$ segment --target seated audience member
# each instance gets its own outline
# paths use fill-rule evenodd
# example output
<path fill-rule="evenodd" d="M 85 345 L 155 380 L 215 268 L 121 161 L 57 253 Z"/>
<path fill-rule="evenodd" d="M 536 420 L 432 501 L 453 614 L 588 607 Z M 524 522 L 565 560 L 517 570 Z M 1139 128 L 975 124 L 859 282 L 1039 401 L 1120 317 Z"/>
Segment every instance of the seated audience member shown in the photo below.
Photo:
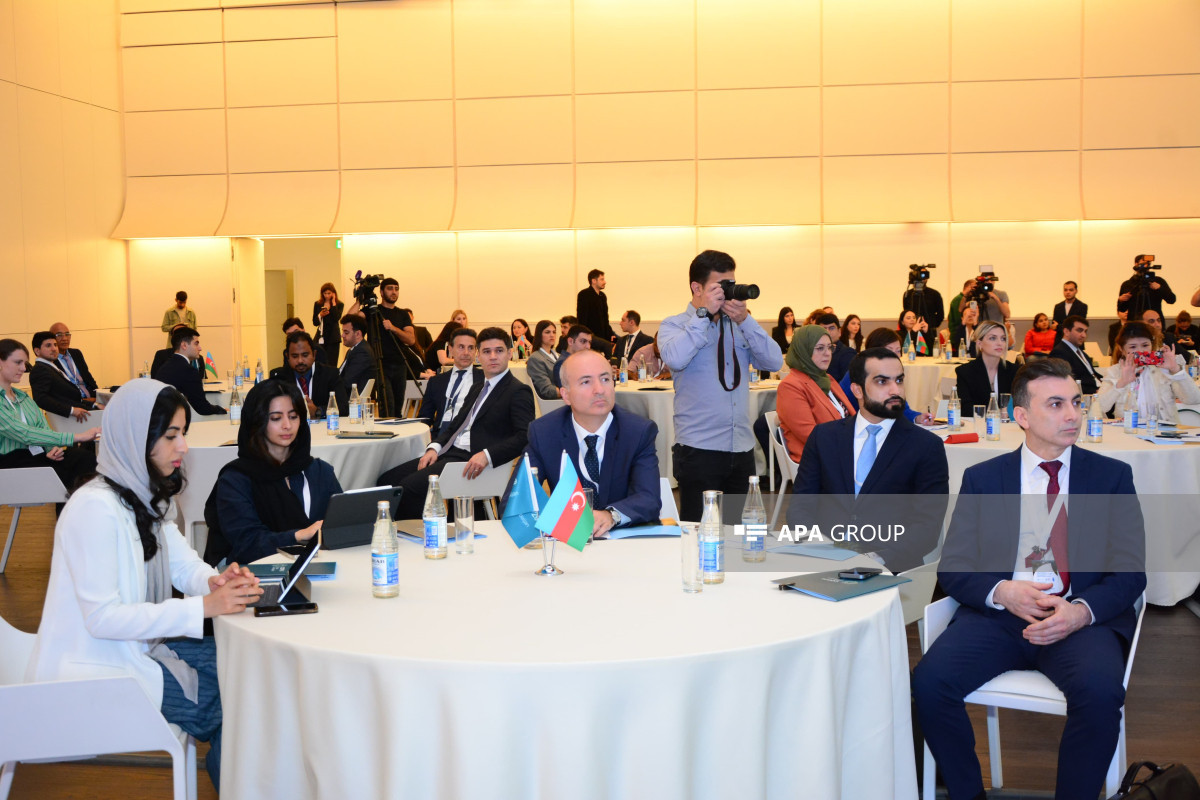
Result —
<path fill-rule="evenodd" d="M 413 326 L 416 339 L 416 344 L 422 354 L 427 353 L 432 344 L 432 336 L 426 326 L 419 326 L 415 324 L 415 312 L 410 308 L 404 308 L 403 310 L 409 317 L 410 321 L 414 321 Z"/>
<path fill-rule="evenodd" d="M 1013 380 L 1015 421 L 1026 433 L 1022 447 L 966 469 L 938 567 L 938 584 L 961 605 L 946 630 L 936 639 L 913 672 L 912 686 L 917 718 L 952 799 L 986 797 L 964 698 L 991 679 L 1009 670 L 1039 670 L 1065 694 L 1067 715 L 1058 749 L 1055 798 L 1075 800 L 1098 797 L 1117 742 L 1124 699 L 1125 657 L 1137 623 L 1134 604 L 1146 587 L 1144 526 L 1130 465 L 1074 445 L 1082 418 L 1079 393 L 1066 363 L 1049 357 L 1024 365 Z M 1019 495 L 1033 496 L 1026 506 L 1057 509 L 1046 533 L 1028 533 Z M 1058 506 L 1057 495 L 1086 495 L 1081 502 Z"/>
<path fill-rule="evenodd" d="M 829 313 L 823 313 L 817 319 L 815 324 L 826 329 L 829 333 L 834 345 L 834 352 L 827 372 L 835 382 L 839 382 L 846 374 L 850 363 L 857 353 L 853 348 L 841 342 L 841 325 L 836 315 Z"/>
<path fill-rule="evenodd" d="M 898 354 L 886 347 L 867 349 L 854 358 L 847 373 L 860 408 L 857 415 L 817 425 L 808 436 L 800 462 L 793 492 L 798 495 L 840 495 L 847 499 L 857 496 L 865 501 L 867 495 L 948 495 L 948 465 L 943 443 L 935 434 L 917 427 L 905 418 L 904 368 Z M 895 573 L 916 567 L 937 544 L 942 526 L 946 503 L 922 500 L 919 508 L 892 509 L 889 519 L 899 517 L 905 526 L 905 534 L 890 541 L 864 545 L 864 551 Z M 792 502 L 788 520 L 793 524 L 804 524 L 803 512 L 810 504 Z M 826 511 L 846 505 L 832 500 Z M 856 508 L 863 520 L 871 517 L 863 508 Z M 845 509 L 849 519 L 856 509 Z"/>
<path fill-rule="evenodd" d="M 305 401 L 309 418 L 319 419 L 326 416 L 330 393 L 334 394 L 340 415 L 348 414 L 348 398 L 344 384 L 339 373 L 327 365 L 316 361 L 311 338 L 305 331 L 296 331 L 288 335 L 286 342 L 286 365 L 272 370 L 269 376 L 273 379 L 282 380 L 296 385 Z"/>
<path fill-rule="evenodd" d="M 468 318 L 465 311 L 457 308 L 452 314 L 450 319 L 443 327 L 429 349 L 425 352 L 424 361 L 425 368 L 434 372 L 438 372 L 445 366 L 449 366 L 453 361 L 452 355 L 449 351 L 452 335 L 457 329 L 468 327 Z"/>
<path fill-rule="evenodd" d="M 557 334 L 555 324 L 550 320 L 540 320 L 536 326 L 534 338 L 539 347 L 530 357 L 527 364 L 527 373 L 532 383 L 534 390 L 540 399 L 560 400 L 558 389 L 553 382 L 553 375 L 558 357 L 554 350 Z"/>
<path fill-rule="evenodd" d="M 449 426 L 461 410 L 466 397 L 475 383 L 483 380 L 481 368 L 474 367 L 477 345 L 475 330 L 467 328 L 461 328 L 454 333 L 451 351 L 454 357 L 452 369 L 438 374 L 429 379 L 417 417 L 426 419 L 431 430 L 431 436 L 436 437 L 444 428 Z"/>
<path fill-rule="evenodd" d="M 558 481 L 562 453 L 568 455 L 584 487 L 594 489 L 594 536 L 605 536 L 611 528 L 658 522 L 661 504 L 659 466 L 655 444 L 658 429 L 655 423 L 615 405 L 615 388 L 607 360 L 596 351 L 586 350 L 569 356 L 562 367 L 564 407 L 556 409 L 531 423 L 528 430 L 528 444 L 525 450 L 531 466 L 554 487 Z"/>
<path fill-rule="evenodd" d="M 1055 331 L 1050 328 L 1050 319 L 1045 313 L 1038 313 L 1033 320 L 1033 327 L 1025 334 L 1023 353 L 1027 357 L 1033 354 L 1049 354 L 1054 346 L 1056 338 Z"/>
<path fill-rule="evenodd" d="M 555 387 L 561 388 L 560 372 L 562 364 L 569 355 L 591 348 L 592 338 L 592 332 L 585 326 L 575 323 L 567 333 L 567 348 L 555 363 L 552 374 L 552 381 Z"/>
<path fill-rule="evenodd" d="M 339 370 L 344 391 L 350 396 L 354 387 L 358 388 L 360 393 L 365 392 L 368 381 L 377 380 L 377 374 L 374 356 L 364 339 L 366 331 L 365 317 L 357 315 L 344 315 L 341 320 L 341 339 L 346 352 Z"/>
<path fill-rule="evenodd" d="M 284 321 L 282 327 L 285 337 L 296 332 L 304 332 L 305 330 L 303 323 L 298 317 L 293 317 Z M 326 359 L 326 349 L 321 345 L 313 342 L 312 347 L 316 361 L 323 364 L 329 363 Z M 288 361 L 286 346 L 285 348 L 283 360 L 283 365 L 287 367 Z"/>
<path fill-rule="evenodd" d="M 782 353 L 786 354 L 797 327 L 794 313 L 791 307 L 784 307 L 780 309 L 777 324 L 772 328 L 771 337 L 779 346 Z"/>
<path fill-rule="evenodd" d="M 631 364 L 634 353 L 652 342 L 652 338 L 640 329 L 641 316 L 637 311 L 632 309 L 625 312 L 622 316 L 619 324 L 621 329 L 625 334 L 618 339 L 614 352 L 614 356 L 619 363 L 621 358 L 626 359 L 627 363 Z"/>
<path fill-rule="evenodd" d="M 635 351 L 629 363 L 629 378 L 637 380 L 640 366 L 644 363 L 646 367 L 647 380 L 666 380 L 671 378 L 671 372 L 662 359 L 658 343 L 657 332 L 651 343 Z"/>
<path fill-rule="evenodd" d="M 93 472 L 96 464 L 94 455 L 85 449 L 71 446 L 80 443 L 95 441 L 101 429 L 96 427 L 80 433 L 56 432 L 49 427 L 43 414 L 29 395 L 16 387 L 26 371 L 29 355 L 24 345 L 14 339 L 0 339 L 0 390 L 5 402 L 0 402 L 0 469 L 49 466 L 54 469 L 64 486 L 70 491 L 81 478 Z"/>
<path fill-rule="evenodd" d="M 1175 338 L 1177 353 L 1181 349 L 1195 353 L 1197 349 L 1197 342 L 1200 338 L 1200 328 L 1192 324 L 1192 318 L 1189 312 L 1182 309 L 1177 316 L 1176 321 L 1167 331 Z"/>
<path fill-rule="evenodd" d="M 465 475 L 468 480 L 477 477 L 487 467 L 503 465 L 519 456 L 527 444 L 528 427 L 534 416 L 534 402 L 531 388 L 513 376 L 509 370 L 511 339 L 501 328 L 489 327 L 480 332 L 477 338 L 484 380 L 474 383 L 459 412 L 450 425 L 435 437 L 421 458 L 407 462 L 381 475 L 378 484 L 400 486 L 404 488 L 397 511 L 397 519 L 415 519 L 421 516 L 430 475 L 440 475 L 448 463 L 466 462 Z"/>
<path fill-rule="evenodd" d="M 992 396 L 1002 394 L 1011 392 L 1012 381 L 1018 367 L 1005 359 L 1008 348 L 1008 341 L 1002 323 L 988 320 L 979 325 L 975 332 L 975 338 L 979 355 L 971 361 L 956 368 L 957 388 L 963 418 L 972 417 L 975 405 L 987 406 Z"/>
<path fill-rule="evenodd" d="M 899 337 L 896 331 L 890 328 L 882 327 L 874 330 L 868 335 L 864 343 L 864 350 L 880 347 L 887 349 L 898 356 L 902 355 Z M 932 425 L 934 416 L 931 408 L 921 412 L 911 409 L 905 398 L 903 408 L 903 416 L 909 421 L 919 425 Z M 858 404 L 857 399 L 853 392 L 849 372 L 839 382 L 840 387 L 854 409 L 858 411 Z"/>
<path fill-rule="evenodd" d="M 178 389 L 187 400 L 193 410 L 202 415 L 219 415 L 227 413 L 224 408 L 210 403 L 204 395 L 201 373 L 192 366 L 192 361 L 200 358 L 201 350 L 199 334 L 195 329 L 184 327 L 173 330 L 171 337 L 175 354 L 159 370 L 157 379 Z"/>
<path fill-rule="evenodd" d="M 67 325 L 61 322 L 56 322 L 49 329 L 54 336 L 58 346 L 59 355 L 57 360 L 64 373 L 78 388 L 82 400 L 95 400 L 98 387 L 97 382 L 90 372 L 86 361 L 81 351 L 70 347 L 72 335 Z M 100 403 L 95 405 L 100 408 Z"/>
<path fill-rule="evenodd" d="M 919 356 L 932 356 L 932 346 L 927 322 L 911 311 L 903 311 L 898 320 L 898 334 L 901 338 L 902 350 L 907 351 L 911 349 Z"/>
<path fill-rule="evenodd" d="M 555 349 L 556 353 L 561 354 L 567 350 L 567 335 L 572 326 L 578 324 L 578 319 L 572 315 L 565 315 L 559 319 L 559 326 L 562 332 Z"/>
<path fill-rule="evenodd" d="M 1171 334 L 1163 328 L 1162 317 L 1152 309 L 1146 309 L 1141 316 L 1141 321 L 1147 325 L 1160 341 L 1159 344 L 1168 349 L 1175 355 L 1186 359 L 1187 349 L 1179 346 Z"/>
<path fill-rule="evenodd" d="M 174 350 L 169 344 L 167 347 L 156 351 L 152 358 L 150 369 L 150 378 L 158 379 L 159 371 L 163 365 L 167 364 L 174 354 Z M 194 359 L 191 363 L 192 367 L 198 371 L 203 379 L 203 375 L 204 371 L 201 359 Z M 173 327 L 171 333 L 187 326 L 180 324 Z"/>
<path fill-rule="evenodd" d="M 854 411 L 840 386 L 833 382 L 827 371 L 833 352 L 833 338 L 825 328 L 815 325 L 805 325 L 794 336 L 785 360 L 791 371 L 780 383 L 777 392 L 777 416 L 787 444 L 789 455 L 794 461 L 799 462 L 808 436 L 816 425 L 854 415 Z"/>
<path fill-rule="evenodd" d="M 1003 323 L 1006 334 L 1008 345 L 1011 349 L 1015 348 L 1018 341 L 1015 324 L 1011 322 L 1010 318 L 1004 317 Z M 1023 354 L 1017 354 L 1016 360 L 1020 363 L 1023 363 L 1024 358 Z"/>
<path fill-rule="evenodd" d="M 1200 391 L 1171 351 L 1162 344 L 1155 331 L 1144 323 L 1130 322 L 1123 327 L 1116 341 L 1123 355 L 1120 362 L 1103 370 L 1104 378 L 1098 389 L 1096 399 L 1105 413 L 1110 412 L 1119 420 L 1128 408 L 1138 411 L 1140 425 L 1152 413 L 1160 421 L 1178 424 L 1179 418 L 1176 403 L 1195 404 L 1200 403 Z M 1161 358 L 1160 366 L 1138 363 L 1142 358 Z"/>
<path fill-rule="evenodd" d="M 1068 363 L 1076 380 L 1080 382 L 1083 394 L 1087 395 L 1096 394 L 1098 382 L 1104 377 L 1083 348 L 1086 341 L 1089 324 L 1087 320 L 1078 316 L 1070 315 L 1058 326 L 1061 338 L 1050 352 L 1051 357 L 1062 359 Z"/>
<path fill-rule="evenodd" d="M 531 333 L 527 322 L 524 319 L 518 318 L 513 320 L 510 326 L 510 331 L 513 343 L 514 353 L 518 360 L 526 360 L 532 355 L 533 347 L 530 338 Z"/>
<path fill-rule="evenodd" d="M 1109 326 L 1108 337 L 1109 353 L 1113 353 L 1117 336 L 1123 326 L 1128 320 L 1128 312 L 1119 310 L 1117 313 L 1117 321 L 1113 323 Z"/>
<path fill-rule="evenodd" d="M 968 306 L 962 311 L 958 330 L 963 339 L 954 343 L 956 352 L 963 350 L 965 345 L 965 355 L 959 352 L 959 357 L 974 358 L 978 353 L 978 349 L 975 334 L 978 323 L 978 309 Z"/>
<path fill-rule="evenodd" d="M 131 676 L 168 721 L 211 746 L 205 763 L 214 786 L 219 791 L 222 713 L 214 639 L 203 635 L 204 619 L 240 612 L 263 593 L 258 581 L 248 570 L 233 563 L 223 574 L 206 565 L 184 539 L 174 521 L 171 500 L 184 486 L 180 466 L 187 449 L 188 407 L 182 395 L 157 380 L 139 379 L 125 383 L 114 395 L 105 414 L 105 434 L 99 446 L 98 475 L 71 496 L 56 526 L 50 575 L 41 621 L 26 675 L 34 681 Z M 184 596 L 172 599 L 173 588 Z"/>
<path fill-rule="evenodd" d="M 858 315 L 850 314 L 843 322 L 839 336 L 839 341 L 843 344 L 853 349 L 856 354 L 862 351 L 864 347 L 864 335 L 861 320 Z"/>
<path fill-rule="evenodd" d="M 59 354 L 55 337 L 48 331 L 34 333 L 33 344 L 35 360 L 29 379 L 33 398 L 39 407 L 50 413 L 63 417 L 73 417 L 80 421 L 87 420 L 89 411 L 94 409 L 94 401 L 80 397 L 79 389 L 63 371 L 58 361 Z"/>
<path fill-rule="evenodd" d="M 204 559 L 215 566 L 224 560 L 246 564 L 276 553 L 277 547 L 305 542 L 319 532 L 331 497 L 343 491 L 331 465 L 310 455 L 311 437 L 305 401 L 294 383 L 271 378 L 252 388 L 247 394 L 238 431 L 238 458 L 223 467 L 205 505 L 205 520 L 209 530 Z"/>

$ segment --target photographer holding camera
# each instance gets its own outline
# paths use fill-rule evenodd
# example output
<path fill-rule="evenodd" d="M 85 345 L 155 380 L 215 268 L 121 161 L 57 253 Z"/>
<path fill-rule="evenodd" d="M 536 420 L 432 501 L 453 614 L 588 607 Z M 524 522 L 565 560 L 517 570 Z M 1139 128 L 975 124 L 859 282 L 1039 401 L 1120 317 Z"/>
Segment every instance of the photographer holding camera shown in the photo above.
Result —
<path fill-rule="evenodd" d="M 1157 311 L 1159 318 L 1163 316 L 1162 306 L 1164 302 L 1171 304 L 1176 303 L 1176 296 L 1167 283 L 1153 271 L 1155 254 L 1140 254 L 1135 257 L 1134 275 L 1121 284 L 1116 310 L 1127 312 L 1129 320 L 1139 320 L 1147 309 Z M 1157 265 L 1160 270 L 1162 265 Z"/>
<path fill-rule="evenodd" d="M 683 313 L 663 319 L 656 336 L 663 361 L 671 370 L 675 381 L 673 471 L 680 491 L 680 518 L 691 521 L 701 519 L 702 491 L 713 489 L 734 495 L 748 493 L 749 477 L 755 473 L 754 439 L 749 418 L 749 365 L 768 373 L 781 369 L 783 361 L 779 347 L 748 313 L 745 300 L 758 298 L 758 286 L 734 283 L 735 259 L 723 252 L 707 250 L 695 257 L 688 270 L 692 300 Z"/>
<path fill-rule="evenodd" d="M 404 401 L 408 369 L 403 346 L 412 347 L 416 345 L 416 333 L 409 315 L 396 305 L 399 297 L 399 284 L 395 278 L 384 278 L 378 282 L 379 276 L 363 276 L 354 290 L 355 302 L 346 315 L 365 314 L 367 322 L 367 337 L 380 359 L 380 370 L 390 389 L 391 399 L 385 404 L 391 416 L 399 416 Z M 380 287 L 381 301 L 375 306 L 374 290 L 375 284 Z M 376 392 L 384 391 L 385 387 L 380 386 Z"/>
<path fill-rule="evenodd" d="M 1103 412 L 1112 412 L 1115 418 L 1120 419 L 1126 409 L 1136 410 L 1140 419 L 1146 419 L 1153 413 L 1160 422 L 1179 423 L 1176 401 L 1188 404 L 1200 403 L 1200 390 L 1190 378 L 1170 349 L 1162 345 L 1161 338 L 1154 329 L 1142 322 L 1129 322 L 1121 330 L 1116 340 L 1123 354 L 1121 361 L 1104 370 L 1104 377 L 1096 396 Z"/>
<path fill-rule="evenodd" d="M 969 288 L 965 284 L 963 294 L 959 304 L 959 314 L 973 303 L 978 309 L 980 322 L 991 320 L 1003 324 L 1011 315 L 1007 292 L 995 289 L 994 284 L 1000 279 L 989 269 L 982 269 Z"/>

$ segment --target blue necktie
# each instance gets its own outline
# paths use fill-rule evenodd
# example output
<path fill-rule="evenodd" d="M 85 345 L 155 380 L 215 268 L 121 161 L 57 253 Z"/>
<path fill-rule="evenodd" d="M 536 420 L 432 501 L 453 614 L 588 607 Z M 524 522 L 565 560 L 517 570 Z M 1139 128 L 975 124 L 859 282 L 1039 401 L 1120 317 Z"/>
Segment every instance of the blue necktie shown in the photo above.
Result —
<path fill-rule="evenodd" d="M 455 377 L 446 403 L 441 423 L 438 428 L 439 432 L 451 422 L 454 416 L 453 412 L 457 397 L 458 388 L 461 379 L 466 370 L 461 369 L 456 371 Z"/>
<path fill-rule="evenodd" d="M 882 425 L 874 424 L 866 427 L 868 435 L 858 458 L 855 473 L 855 494 L 858 495 L 869 474 L 877 456 L 877 444 L 876 437 L 882 428 Z"/>
<path fill-rule="evenodd" d="M 68 378 L 74 383 L 81 393 L 81 397 L 87 397 L 87 390 L 80 374 L 67 354 L 59 355 L 59 360 Z"/>
<path fill-rule="evenodd" d="M 594 484 L 599 488 L 600 464 L 597 449 L 598 435 L 594 434 L 585 437 L 586 451 L 584 459 L 584 464 L 591 479 Z"/>

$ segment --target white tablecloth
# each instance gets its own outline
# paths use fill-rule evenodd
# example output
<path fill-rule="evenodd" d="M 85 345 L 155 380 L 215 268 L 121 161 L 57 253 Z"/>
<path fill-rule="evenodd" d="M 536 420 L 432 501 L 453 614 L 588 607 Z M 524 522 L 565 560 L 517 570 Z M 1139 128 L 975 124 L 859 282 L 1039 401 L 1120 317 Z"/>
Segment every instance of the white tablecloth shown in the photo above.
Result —
<path fill-rule="evenodd" d="M 924 413 L 927 407 L 936 411 L 940 395 L 939 390 L 940 380 L 944 377 L 956 378 L 955 370 L 963 361 L 945 362 L 931 358 L 919 358 L 914 362 L 904 361 L 905 395 L 911 409 Z"/>
<path fill-rule="evenodd" d="M 1200 452 L 1200 445 L 1157 445 L 1123 433 L 1120 425 L 1105 425 L 1103 442 L 1097 444 L 1079 443 L 1083 447 L 1132 465 L 1136 490 L 1145 503 L 1164 503 L 1163 495 L 1170 495 L 1173 525 L 1147 526 L 1147 564 L 1158 565 L 1174 564 L 1189 565 L 1200 564 Z M 985 441 L 981 432 L 979 443 L 946 445 L 949 469 L 949 488 L 952 495 L 959 491 L 964 470 L 968 467 L 1019 447 L 1024 440 L 1023 430 L 1015 422 L 1002 425 L 1001 441 Z M 1182 567 L 1175 571 L 1148 572 L 1147 601 L 1157 605 L 1173 605 L 1189 597 L 1200 585 L 1200 572 L 1185 572 Z M 972 420 L 967 420 L 963 430 L 970 433 L 976 430 Z"/>
<path fill-rule="evenodd" d="M 558 544 L 561 577 L 535 577 L 542 553 L 517 550 L 495 523 L 481 523 L 490 536 L 476 543 L 476 554 L 426 562 L 418 545 L 401 544 L 399 599 L 372 599 L 367 547 L 321 554 L 338 562 L 336 580 L 313 585 L 319 614 L 286 618 L 220 617 L 215 625 L 225 719 L 222 789 L 229 797 L 350 798 L 714 798 L 917 798 L 911 735 L 907 649 L 898 594 L 889 590 L 836 604 L 776 590 L 764 573 L 728 573 L 725 583 L 691 596 L 681 592 L 678 539 L 602 541 L 578 553 Z"/>

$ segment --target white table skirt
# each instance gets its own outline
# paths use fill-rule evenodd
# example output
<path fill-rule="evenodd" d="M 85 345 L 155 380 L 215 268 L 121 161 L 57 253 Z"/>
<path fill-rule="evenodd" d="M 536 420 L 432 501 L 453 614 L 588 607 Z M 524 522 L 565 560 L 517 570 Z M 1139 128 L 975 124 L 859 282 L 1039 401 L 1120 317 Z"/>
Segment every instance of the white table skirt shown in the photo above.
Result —
<path fill-rule="evenodd" d="M 222 790 L 231 797 L 354 798 L 648 798 L 817 797 L 825 799 L 916 798 L 910 714 L 907 647 L 898 595 L 890 590 L 836 604 L 776 590 L 764 573 L 729 573 L 724 584 L 690 596 L 680 591 L 678 539 L 632 540 L 592 544 L 581 554 L 558 545 L 559 577 L 536 577 L 542 553 L 517 550 L 496 523 L 480 523 L 490 537 L 476 542 L 476 554 L 426 562 L 417 545 L 401 544 L 401 597 L 388 600 L 371 598 L 367 547 L 321 554 L 338 562 L 337 580 L 313 585 L 317 615 L 262 619 L 246 614 L 218 618 L 216 629 L 225 721 Z M 797 558 L 797 569 L 832 569 L 833 563 Z"/>
<path fill-rule="evenodd" d="M 1161 502 L 1161 495 L 1170 495 L 1175 525 L 1146 528 L 1148 564 L 1200 564 L 1200 458 L 1200 445 L 1156 445 L 1123 433 L 1120 425 L 1105 425 L 1103 442 L 1097 444 L 1079 443 L 1082 447 L 1127 463 L 1132 467 L 1136 490 L 1145 502 Z M 952 495 L 959 491 L 963 473 L 968 467 L 1019 447 L 1024 440 L 1023 430 L 1015 423 L 1003 424 L 1001 441 L 985 441 L 981 433 L 979 443 L 946 445 L 949 469 L 949 489 Z M 1148 572 L 1147 601 L 1156 605 L 1173 605 L 1189 597 L 1200 585 L 1200 572 L 1180 571 Z M 976 431 L 972 420 L 966 420 L 964 432 Z"/>
<path fill-rule="evenodd" d="M 911 409 L 924 413 L 927 407 L 936 411 L 940 397 L 939 388 L 941 379 L 945 377 L 956 378 L 956 368 L 965 361 L 946 362 L 929 358 L 919 358 L 912 362 L 904 361 L 905 389 L 905 397 Z"/>

